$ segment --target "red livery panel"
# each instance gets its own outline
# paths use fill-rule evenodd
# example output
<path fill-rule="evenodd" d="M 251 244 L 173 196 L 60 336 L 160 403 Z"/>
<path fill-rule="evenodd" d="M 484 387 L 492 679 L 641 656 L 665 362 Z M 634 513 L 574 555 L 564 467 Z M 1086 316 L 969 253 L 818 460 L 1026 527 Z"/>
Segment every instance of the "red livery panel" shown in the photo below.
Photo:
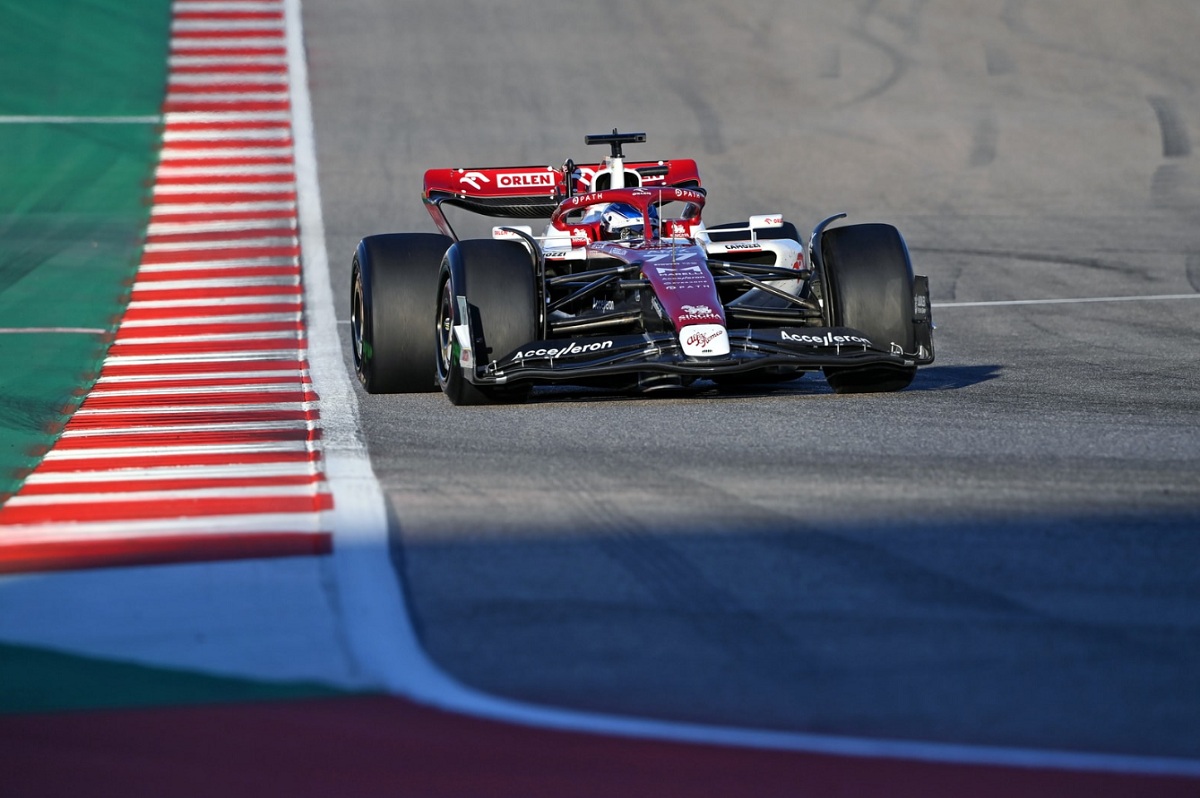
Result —
<path fill-rule="evenodd" d="M 428 200 L 439 197 L 480 198 L 504 198 L 533 196 L 550 198 L 567 196 L 568 177 L 564 170 L 546 166 L 524 166 L 520 167 L 497 167 L 430 169 L 425 172 L 423 196 Z M 639 173 L 639 182 L 646 186 L 701 185 L 696 162 L 691 159 L 677 159 L 668 161 L 647 161 L 626 163 L 625 170 Z M 596 175 L 605 168 L 605 164 L 576 165 L 572 173 L 574 179 L 571 194 L 589 191 Z M 651 173 L 642 175 L 643 170 Z"/>

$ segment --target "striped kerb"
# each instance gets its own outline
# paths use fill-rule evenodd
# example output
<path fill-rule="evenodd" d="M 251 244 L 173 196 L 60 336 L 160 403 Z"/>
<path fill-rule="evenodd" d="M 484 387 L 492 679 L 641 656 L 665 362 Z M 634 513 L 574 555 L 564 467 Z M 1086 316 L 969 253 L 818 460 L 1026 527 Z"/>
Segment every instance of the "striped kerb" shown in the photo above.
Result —
<path fill-rule="evenodd" d="M 0 572 L 251 557 L 324 554 L 330 550 L 332 497 L 323 476 L 318 401 L 308 377 L 283 10 L 278 0 L 184 0 L 173 5 L 163 143 L 154 183 L 151 219 L 132 295 L 96 383 L 44 460 L 0 510 Z"/>

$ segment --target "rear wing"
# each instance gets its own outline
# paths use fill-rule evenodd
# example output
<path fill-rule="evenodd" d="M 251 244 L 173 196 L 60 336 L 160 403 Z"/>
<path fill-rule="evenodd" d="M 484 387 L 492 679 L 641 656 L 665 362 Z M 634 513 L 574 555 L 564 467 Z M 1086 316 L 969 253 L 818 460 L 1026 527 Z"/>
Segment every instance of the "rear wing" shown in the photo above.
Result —
<path fill-rule="evenodd" d="M 563 169 L 541 166 L 435 169 L 427 170 L 424 177 L 423 200 L 435 223 L 443 233 L 457 240 L 441 206 L 448 205 L 486 216 L 514 218 L 549 219 L 561 202 L 573 194 L 606 189 L 612 179 L 606 164 L 578 165 L 568 162 Z M 624 164 L 625 186 L 699 188 L 701 184 L 696 162 L 690 158 L 665 161 L 628 162 Z"/>

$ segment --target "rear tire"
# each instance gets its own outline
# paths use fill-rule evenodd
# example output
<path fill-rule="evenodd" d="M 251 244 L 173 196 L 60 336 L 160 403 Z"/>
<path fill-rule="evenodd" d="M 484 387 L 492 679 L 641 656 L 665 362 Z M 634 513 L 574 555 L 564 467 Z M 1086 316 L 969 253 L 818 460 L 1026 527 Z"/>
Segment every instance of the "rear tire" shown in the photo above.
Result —
<path fill-rule="evenodd" d="M 887 348 L 895 343 L 907 354 L 915 351 L 913 272 L 907 248 L 898 230 L 887 224 L 861 224 L 831 229 L 822 233 L 820 242 L 823 272 L 822 290 L 829 326 L 850 328 L 860 331 L 876 345 Z M 889 366 L 826 367 L 823 374 L 836 393 L 899 391 L 911 384 L 917 367 Z"/>
<path fill-rule="evenodd" d="M 538 319 L 533 266 L 528 251 L 519 243 L 484 239 L 459 242 L 448 250 L 442 264 L 438 294 L 436 357 L 438 385 L 454 405 L 470 405 L 526 401 L 532 388 L 527 384 L 514 386 L 477 386 L 465 378 L 459 358 L 461 349 L 453 328 L 465 324 L 469 326 L 475 366 L 485 364 L 537 339 Z M 462 318 L 457 297 L 466 297 L 467 319 Z"/>
<path fill-rule="evenodd" d="M 438 387 L 435 376 L 434 316 L 431 307 L 436 294 L 439 269 L 444 254 L 453 242 L 445 235 L 420 233 L 371 235 L 361 239 L 352 262 L 351 291 L 351 342 L 356 373 L 365 390 L 374 394 L 436 391 Z"/>

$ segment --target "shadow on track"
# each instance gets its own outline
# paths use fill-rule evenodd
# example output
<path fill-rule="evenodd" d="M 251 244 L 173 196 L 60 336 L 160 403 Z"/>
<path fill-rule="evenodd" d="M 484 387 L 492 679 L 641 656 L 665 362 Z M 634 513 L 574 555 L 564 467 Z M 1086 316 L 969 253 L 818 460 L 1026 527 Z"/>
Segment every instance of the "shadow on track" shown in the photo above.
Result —
<path fill-rule="evenodd" d="M 497 539 L 491 531 L 458 540 L 393 540 L 393 559 L 409 592 L 410 612 L 428 653 L 457 677 L 484 690 L 537 703 L 661 718 L 903 739 L 1195 757 L 1200 751 L 1188 731 L 1200 699 L 1193 680 L 1200 661 L 1191 568 L 1197 554 L 1196 512 L 1164 509 L 1107 514 L 1080 509 L 1072 513 L 1002 513 L 963 522 L 903 516 L 847 524 L 827 519 L 795 524 L 732 523 L 721 532 L 698 534 L 690 525 L 650 533 L 600 520 L 585 529 L 526 528 L 520 538 Z"/>
<path fill-rule="evenodd" d="M 576 386 L 544 386 L 537 388 L 529 401 L 533 404 L 542 404 L 666 399 L 698 399 L 713 400 L 725 398 L 745 399 L 758 397 L 815 396 L 833 393 L 820 374 L 813 372 L 787 381 L 718 385 L 706 380 L 685 388 L 663 389 L 645 393 L 615 389 L 591 388 Z M 1000 376 L 1003 366 L 996 364 L 985 365 L 931 366 L 919 369 L 913 382 L 905 391 L 938 391 L 963 389 L 993 380 Z"/>
<path fill-rule="evenodd" d="M 973 386 L 998 378 L 1004 367 L 998 364 L 987 365 L 937 366 L 930 366 L 919 369 L 913 382 L 907 390 L 914 391 L 954 390 Z"/>

